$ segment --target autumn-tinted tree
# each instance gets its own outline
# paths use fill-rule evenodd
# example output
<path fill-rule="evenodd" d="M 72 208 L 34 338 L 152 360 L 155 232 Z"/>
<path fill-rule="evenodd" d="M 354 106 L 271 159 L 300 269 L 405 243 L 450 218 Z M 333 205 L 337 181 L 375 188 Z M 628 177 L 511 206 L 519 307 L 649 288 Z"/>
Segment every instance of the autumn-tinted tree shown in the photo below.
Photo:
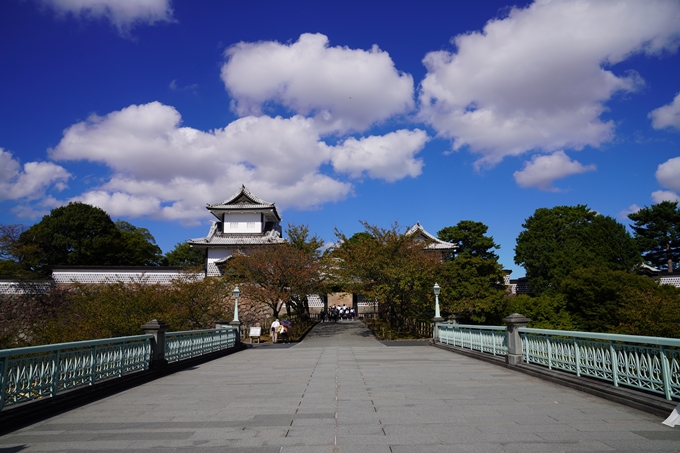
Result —
<path fill-rule="evenodd" d="M 658 267 L 673 272 L 675 263 L 680 262 L 680 210 L 677 202 L 664 201 L 649 207 L 644 207 L 635 213 L 629 214 L 629 218 L 635 222 L 631 227 L 634 231 L 635 241 L 643 254 L 643 258 Z"/>
<path fill-rule="evenodd" d="M 20 244 L 28 248 L 33 248 L 25 257 L 25 262 L 31 270 L 44 275 L 49 274 L 51 267 L 57 265 L 121 265 L 120 251 L 122 242 L 122 234 L 106 212 L 99 208 L 77 202 L 73 202 L 65 206 L 53 209 L 49 215 L 44 216 L 40 222 L 32 226 L 20 235 Z"/>
<path fill-rule="evenodd" d="M 575 206 L 560 206 L 552 208 L 540 208 L 522 225 L 525 230 L 520 233 L 515 250 L 515 263 L 525 268 L 531 291 L 537 295 L 549 289 L 556 291 L 563 279 L 576 269 L 595 266 L 613 270 L 631 270 L 641 259 L 635 243 L 625 227 L 610 217 L 601 215 L 591 210 L 585 204 Z"/>
<path fill-rule="evenodd" d="M 22 233 L 28 228 L 23 225 L 15 224 L 0 224 L 0 275 L 10 276 L 16 278 L 29 277 L 33 276 L 25 264 L 27 254 L 33 254 L 34 247 L 23 244 L 19 240 Z"/>
<path fill-rule="evenodd" d="M 252 301 L 261 303 L 271 307 L 273 317 L 277 317 L 284 302 L 289 315 L 295 313 L 303 318 L 308 316 L 307 295 L 318 293 L 322 284 L 320 271 L 321 265 L 317 257 L 296 248 L 288 243 L 262 246 L 254 248 L 245 253 L 235 253 L 227 263 L 226 280 L 239 285 L 245 297 Z"/>
<path fill-rule="evenodd" d="M 161 250 L 156 243 L 155 239 L 148 229 L 137 227 L 126 221 L 122 220 L 117 220 L 115 224 L 121 235 L 119 264 L 129 266 L 155 266 L 164 265 L 166 262 Z"/>
<path fill-rule="evenodd" d="M 391 326 L 399 328 L 407 317 L 433 316 L 432 288 L 440 259 L 440 254 L 426 251 L 423 243 L 399 232 L 396 224 L 389 229 L 385 229 L 362 222 L 366 234 L 355 235 L 351 239 L 336 229 L 336 235 L 339 245 L 328 257 L 329 261 L 328 271 L 346 291 L 361 294 L 370 299 L 378 300 L 381 317 L 389 321 Z"/>
<path fill-rule="evenodd" d="M 165 255 L 167 265 L 171 266 L 192 267 L 201 267 L 205 266 L 206 257 L 205 250 L 192 247 L 186 242 L 182 243 L 177 243 L 174 249 L 169 252 Z"/>

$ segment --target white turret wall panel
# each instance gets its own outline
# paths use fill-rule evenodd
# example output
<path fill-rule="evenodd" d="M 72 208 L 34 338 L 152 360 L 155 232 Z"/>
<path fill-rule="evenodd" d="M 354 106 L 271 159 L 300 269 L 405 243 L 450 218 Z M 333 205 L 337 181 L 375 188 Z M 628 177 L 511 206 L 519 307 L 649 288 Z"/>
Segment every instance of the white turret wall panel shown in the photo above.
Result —
<path fill-rule="evenodd" d="M 261 233 L 264 231 L 264 227 L 261 213 L 226 213 L 223 217 L 223 233 L 227 234 L 232 233 Z"/>

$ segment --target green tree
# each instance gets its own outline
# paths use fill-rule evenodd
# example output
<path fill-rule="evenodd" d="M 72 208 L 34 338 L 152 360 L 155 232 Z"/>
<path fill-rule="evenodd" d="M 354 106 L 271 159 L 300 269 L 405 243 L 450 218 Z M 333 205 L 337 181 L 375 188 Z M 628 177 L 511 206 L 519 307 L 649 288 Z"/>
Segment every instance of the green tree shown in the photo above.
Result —
<path fill-rule="evenodd" d="M 105 211 L 99 208 L 78 202 L 72 202 L 65 206 L 55 208 L 38 223 L 32 226 L 20 235 L 20 244 L 30 251 L 26 254 L 24 263 L 29 269 L 46 276 L 54 265 L 121 265 L 120 257 L 121 233 Z"/>
<path fill-rule="evenodd" d="M 499 260 L 494 250 L 501 247 L 494 242 L 493 237 L 486 236 L 489 227 L 483 223 L 470 220 L 463 220 L 454 226 L 445 227 L 437 233 L 439 239 L 458 245 L 455 256 L 459 256 L 463 255 L 471 257 L 476 257 L 488 260 Z"/>
<path fill-rule="evenodd" d="M 185 242 L 183 243 L 177 243 L 174 249 L 169 252 L 165 255 L 167 261 L 167 265 L 171 266 L 192 267 L 201 267 L 205 266 L 206 256 L 205 250 L 191 247 L 189 243 Z"/>
<path fill-rule="evenodd" d="M 119 261 L 121 265 L 134 266 L 155 266 L 164 265 L 166 262 L 161 250 L 156 243 L 155 239 L 148 229 L 137 227 L 126 221 L 122 220 L 117 220 L 115 224 L 121 234 L 120 257 Z"/>
<path fill-rule="evenodd" d="M 624 271 L 615 271 L 601 267 L 575 269 L 561 284 L 561 290 L 567 301 L 567 308 L 571 315 L 577 329 L 592 332 L 616 332 L 621 322 L 621 309 L 631 303 L 630 299 L 633 295 L 656 291 L 659 286 L 653 279 Z"/>
<path fill-rule="evenodd" d="M 457 249 L 448 260 L 440 266 L 437 279 L 442 289 L 442 307 L 445 314 L 454 313 L 465 322 L 486 322 L 499 317 L 504 305 L 503 299 L 505 294 L 504 273 L 494 250 L 500 248 L 494 241 L 492 237 L 486 236 L 488 228 L 484 223 L 464 219 L 456 225 L 447 227 L 438 232 L 439 239 L 457 244 Z"/>
<path fill-rule="evenodd" d="M 575 206 L 560 206 L 552 208 L 540 208 L 522 224 L 524 229 L 518 237 L 515 252 L 515 263 L 525 268 L 530 289 L 536 296 L 548 290 L 559 291 L 559 284 L 573 271 L 580 268 L 596 266 L 612 270 L 630 270 L 641 261 L 636 245 L 624 226 L 608 216 L 603 216 L 591 210 L 585 204 Z"/>
<path fill-rule="evenodd" d="M 306 253 L 317 256 L 320 254 L 319 250 L 324 244 L 323 239 L 316 235 L 310 237 L 309 229 L 307 225 L 300 225 L 288 224 L 286 232 L 288 238 L 288 242 L 295 248 Z"/>
<path fill-rule="evenodd" d="M 396 224 L 389 229 L 385 229 L 362 222 L 366 234 L 359 234 L 349 238 L 336 229 L 336 237 L 339 244 L 328 257 L 328 271 L 345 291 L 362 294 L 367 298 L 379 301 L 380 316 L 388 321 L 392 327 L 398 328 L 402 326 L 406 318 L 424 316 L 431 317 L 433 313 L 432 287 L 435 281 L 436 271 L 440 262 L 440 254 L 426 251 L 422 243 L 409 236 L 400 233 Z"/>
<path fill-rule="evenodd" d="M 525 294 L 507 297 L 506 302 L 504 317 L 514 313 L 520 313 L 531 319 L 528 327 L 534 328 L 564 330 L 575 330 L 576 326 L 568 309 L 566 296 L 558 293 L 554 294 L 545 293 L 535 298 Z"/>
<path fill-rule="evenodd" d="M 635 240 L 645 260 L 660 268 L 665 269 L 672 273 L 674 269 L 673 263 L 680 261 L 680 210 L 677 202 L 664 201 L 649 207 L 644 207 L 635 213 L 629 214 L 628 218 L 636 222 L 631 226 L 634 231 Z"/>

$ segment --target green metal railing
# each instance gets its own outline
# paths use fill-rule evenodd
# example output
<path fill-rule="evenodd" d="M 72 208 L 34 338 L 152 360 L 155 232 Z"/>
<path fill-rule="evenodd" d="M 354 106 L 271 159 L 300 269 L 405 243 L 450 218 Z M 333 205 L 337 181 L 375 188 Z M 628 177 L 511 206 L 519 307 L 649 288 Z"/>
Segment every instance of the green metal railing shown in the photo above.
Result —
<path fill-rule="evenodd" d="M 439 342 L 467 349 L 490 353 L 494 355 L 507 355 L 507 338 L 505 326 L 479 326 L 473 325 L 451 324 L 439 324 Z"/>
<path fill-rule="evenodd" d="M 104 380 L 143 370 L 148 367 L 151 349 L 151 335 L 135 336 L 20 348 L 0 350 L 0 408 L 11 405 L 47 397 L 53 397 L 58 393 Z"/>
<path fill-rule="evenodd" d="M 237 346 L 237 331 L 236 327 L 226 326 L 220 328 L 194 331 L 170 332 L 165 334 L 165 342 L 161 345 L 154 345 L 152 334 L 20 348 L 0 350 L 0 409 L 8 406 L 54 396 L 65 391 L 85 386 L 89 386 L 101 381 L 149 369 L 153 355 L 152 346 L 165 352 L 165 359 L 169 362 L 174 362 Z"/>
<path fill-rule="evenodd" d="M 165 357 L 168 362 L 174 362 L 233 347 L 236 345 L 237 337 L 237 329 L 234 327 L 226 327 L 218 329 L 212 329 L 192 331 L 171 332 L 166 334 L 166 342 Z"/>
<path fill-rule="evenodd" d="M 523 356 L 525 363 L 533 363 L 573 373 L 577 375 L 600 379 L 611 382 L 616 386 L 621 385 L 664 395 L 667 400 L 680 399 L 680 339 L 667 338 L 537 329 L 520 328 Z"/>
<path fill-rule="evenodd" d="M 680 339 L 556 330 L 536 329 L 522 327 L 518 329 L 521 341 L 523 361 L 527 363 L 539 365 L 572 373 L 582 376 L 604 380 L 610 382 L 615 386 L 625 386 L 664 395 L 667 400 L 680 400 Z M 438 326 L 439 342 L 495 355 L 508 355 L 507 327 L 503 326 L 479 326 L 443 323 Z"/>

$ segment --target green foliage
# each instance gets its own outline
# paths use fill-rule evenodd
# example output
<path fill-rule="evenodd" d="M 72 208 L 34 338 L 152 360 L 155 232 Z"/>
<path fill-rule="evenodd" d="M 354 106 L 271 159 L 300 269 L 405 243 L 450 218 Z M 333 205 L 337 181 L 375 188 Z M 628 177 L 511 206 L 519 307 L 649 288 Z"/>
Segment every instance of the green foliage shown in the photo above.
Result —
<path fill-rule="evenodd" d="M 388 320 L 393 327 L 400 327 L 406 318 L 425 316 L 432 317 L 434 307 L 432 290 L 439 261 L 439 254 L 424 250 L 422 242 L 418 242 L 412 237 L 399 233 L 396 223 L 388 230 L 362 222 L 366 234 L 354 235 L 351 240 L 336 229 L 336 237 L 341 245 L 334 250 L 329 258 L 330 271 L 345 291 L 362 294 L 367 298 L 381 301 L 379 307 L 383 318 Z"/>
<path fill-rule="evenodd" d="M 20 241 L 21 234 L 25 232 L 28 228 L 23 225 L 15 224 L 0 224 L 0 275 L 9 276 L 20 279 L 30 279 L 40 276 L 33 273 L 27 263 L 27 256 L 39 257 L 38 248 L 33 244 L 25 244 Z"/>
<path fill-rule="evenodd" d="M 300 225 L 288 224 L 286 232 L 289 244 L 293 246 L 296 249 L 308 254 L 318 256 L 319 254 L 319 250 L 324 244 L 323 239 L 316 235 L 310 237 L 309 229 L 307 225 Z"/>
<path fill-rule="evenodd" d="M 216 320 L 229 317 L 231 312 L 225 303 L 224 296 L 229 294 L 231 287 L 225 287 L 225 283 L 218 279 L 199 279 L 189 275 L 182 279 L 177 279 L 170 285 L 151 285 L 142 280 L 134 284 L 116 283 L 97 285 L 77 284 L 68 294 L 66 302 L 56 313 L 45 320 L 44 324 L 37 325 L 34 332 L 34 344 L 42 344 L 136 335 L 143 333 L 140 326 L 153 319 L 163 320 L 169 324 L 169 330 L 173 331 L 212 328 Z"/>
<path fill-rule="evenodd" d="M 493 260 L 497 261 L 498 257 L 493 250 L 501 248 L 494 242 L 493 237 L 485 236 L 488 228 L 484 223 L 468 220 L 464 220 L 453 226 L 445 227 L 437 233 L 438 238 L 445 241 L 450 242 L 459 246 L 454 256 L 466 256 L 488 260 Z"/>
<path fill-rule="evenodd" d="M 630 270 L 641 261 L 639 254 L 632 238 L 623 226 L 610 217 L 600 215 L 583 205 L 575 206 L 560 206 L 552 208 L 540 208 L 522 224 L 525 230 L 520 233 L 515 250 L 515 263 L 525 267 L 530 288 L 534 294 L 539 295 L 548 290 L 556 291 L 563 279 L 576 269 L 597 266 L 612 270 Z"/>
<path fill-rule="evenodd" d="M 627 216 L 636 223 L 631 226 L 634 231 L 636 244 L 643 253 L 643 258 L 658 267 L 673 272 L 673 263 L 680 261 L 680 210 L 677 202 L 664 201 L 658 204 L 643 208 L 638 211 Z"/>
<path fill-rule="evenodd" d="M 567 300 L 567 308 L 572 315 L 575 324 L 578 330 L 594 332 L 615 332 L 621 322 L 620 313 L 621 308 L 630 304 L 630 295 L 658 290 L 658 285 L 654 280 L 623 271 L 614 271 L 599 267 L 597 268 L 586 268 L 575 270 L 562 282 L 561 289 Z"/>
<path fill-rule="evenodd" d="M 456 244 L 458 249 L 439 267 L 437 280 L 442 288 L 441 306 L 444 316 L 455 314 L 463 322 L 481 323 L 499 319 L 504 304 L 503 299 L 505 292 L 503 269 L 494 250 L 500 248 L 491 237 L 486 236 L 488 228 L 484 223 L 464 219 L 454 226 L 444 228 L 438 232 L 439 239 Z"/>
<path fill-rule="evenodd" d="M 661 286 L 644 290 L 636 289 L 628 290 L 625 299 L 625 303 L 621 308 L 619 314 L 620 325 L 614 331 L 623 334 L 680 338 L 680 289 L 669 285 L 661 285 Z"/>
<path fill-rule="evenodd" d="M 40 222 L 34 225 L 20 235 L 20 244 L 26 248 L 33 247 L 26 255 L 24 264 L 39 274 L 48 275 L 52 266 L 59 265 L 120 265 L 120 255 L 121 233 L 105 211 L 99 208 L 77 202 L 73 202 L 65 206 L 53 209 L 49 215 L 44 216 Z"/>
<path fill-rule="evenodd" d="M 206 256 L 205 250 L 191 247 L 189 243 L 185 242 L 183 243 L 177 243 L 174 249 L 167 253 L 165 257 L 168 266 L 193 267 L 197 268 L 205 266 Z"/>
<path fill-rule="evenodd" d="M 519 313 L 524 315 L 531 319 L 528 327 L 545 329 L 566 330 L 575 330 L 575 326 L 571 315 L 567 309 L 567 304 L 566 297 L 561 294 L 553 294 L 545 293 L 537 297 L 533 297 L 526 295 L 519 295 L 507 297 L 504 317 L 514 313 Z"/>
<path fill-rule="evenodd" d="M 463 322 L 484 323 L 497 318 L 504 305 L 503 299 L 505 294 L 504 275 L 502 268 L 495 259 L 486 259 L 463 254 L 450 261 L 442 263 L 439 267 L 436 278 L 442 289 L 440 298 L 443 317 L 453 313 Z"/>
<path fill-rule="evenodd" d="M 119 261 L 121 265 L 132 266 L 155 266 L 164 265 L 166 261 L 162 254 L 161 248 L 157 246 L 155 239 L 148 229 L 137 227 L 124 220 L 117 220 L 115 224 L 121 234 L 120 255 Z"/>

